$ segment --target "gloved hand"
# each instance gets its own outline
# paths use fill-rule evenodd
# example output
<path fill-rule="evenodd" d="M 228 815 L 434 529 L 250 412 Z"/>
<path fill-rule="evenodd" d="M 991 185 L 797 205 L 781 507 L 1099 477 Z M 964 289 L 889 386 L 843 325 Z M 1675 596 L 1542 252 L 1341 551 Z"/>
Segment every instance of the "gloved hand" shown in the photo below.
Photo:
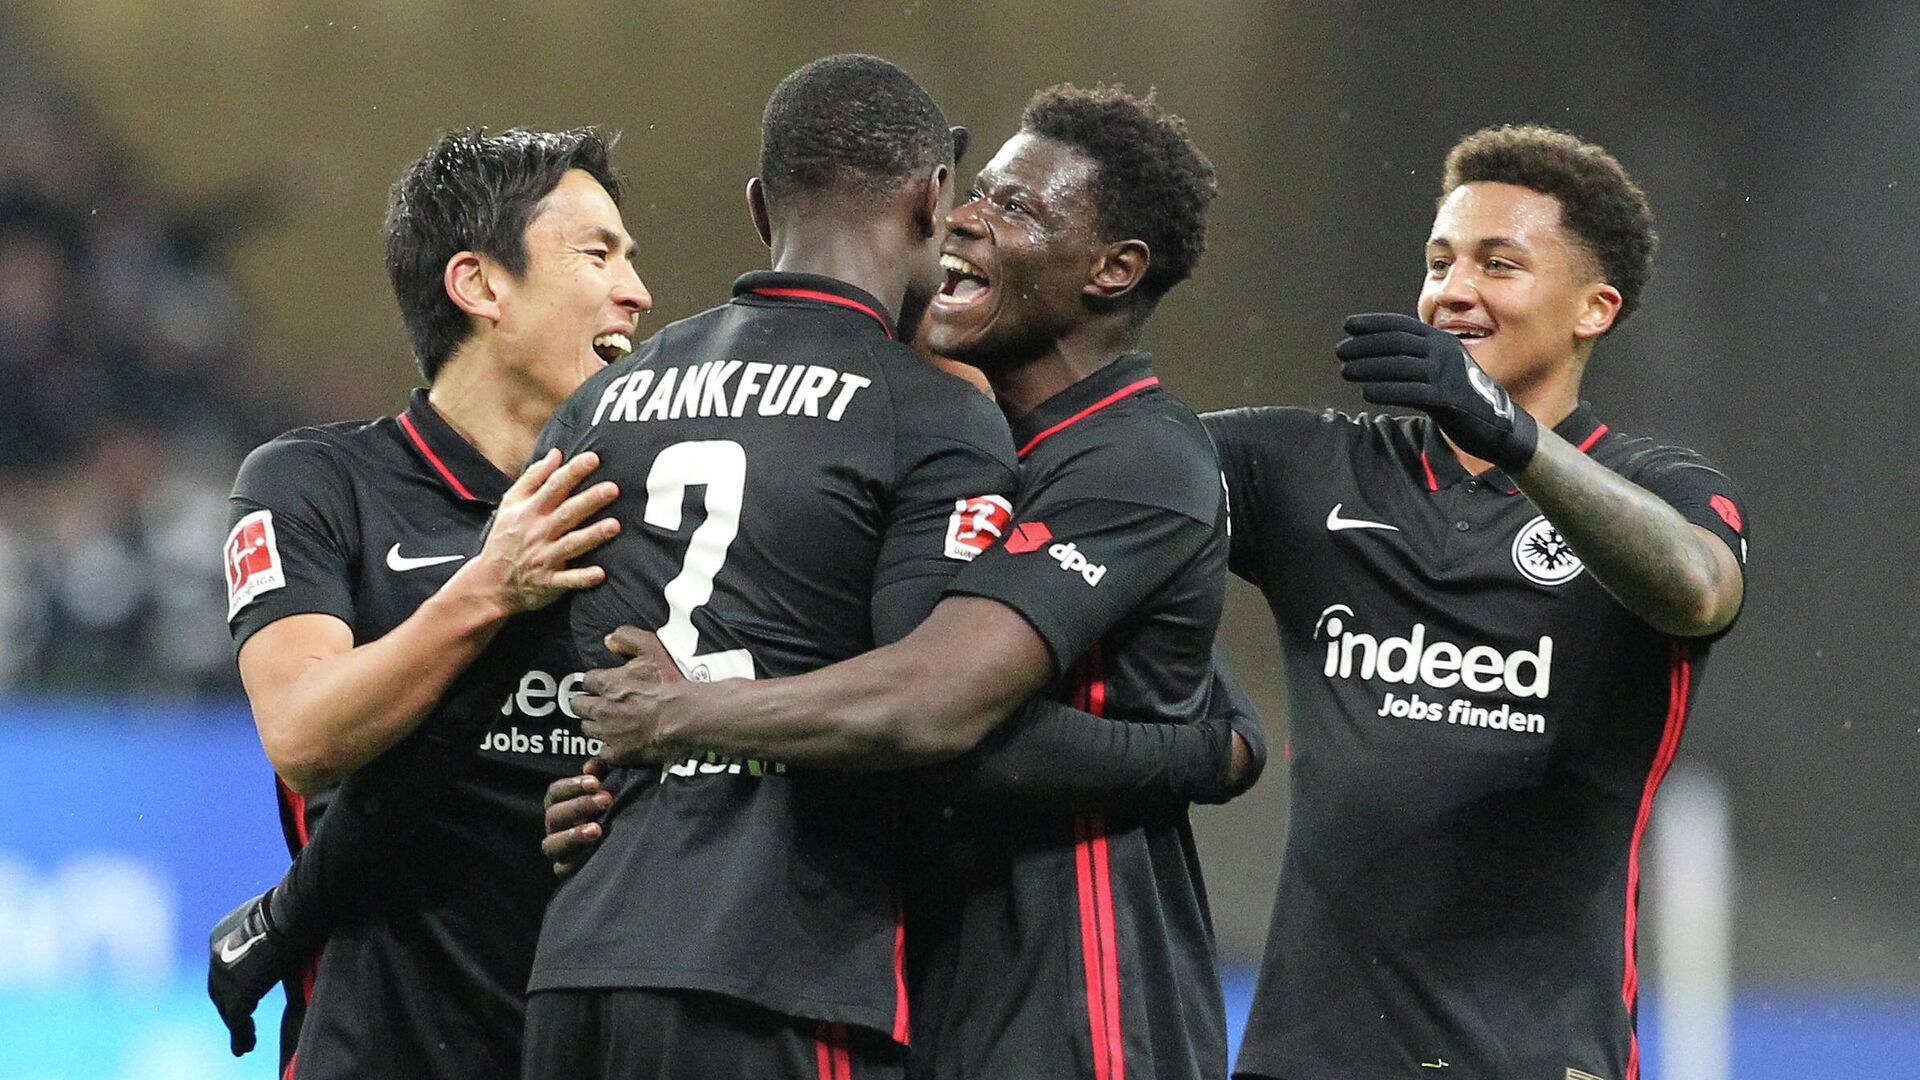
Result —
<path fill-rule="evenodd" d="M 253 1013 L 259 1001 L 277 983 L 295 972 L 300 959 L 275 927 L 269 910 L 273 893 L 272 889 L 237 906 L 217 923 L 210 935 L 208 992 L 230 1034 L 231 1051 L 237 1058 L 253 1049 L 256 1041 Z"/>
<path fill-rule="evenodd" d="M 1343 325 L 1348 337 L 1335 348 L 1346 380 L 1363 384 L 1363 397 L 1370 403 L 1413 407 L 1427 412 L 1460 449 L 1512 473 L 1530 463 L 1538 444 L 1538 424 L 1475 362 L 1455 335 L 1403 314 L 1381 313 L 1350 316 Z"/>

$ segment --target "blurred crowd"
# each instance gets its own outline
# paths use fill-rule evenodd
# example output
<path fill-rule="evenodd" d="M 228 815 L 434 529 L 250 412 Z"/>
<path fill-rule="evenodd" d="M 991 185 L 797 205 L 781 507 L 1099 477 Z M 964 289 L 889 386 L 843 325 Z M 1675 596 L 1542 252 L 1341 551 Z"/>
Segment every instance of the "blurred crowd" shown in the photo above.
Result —
<path fill-rule="evenodd" d="M 191 694 L 226 690 L 237 682 L 224 627 L 225 601 L 219 554 L 226 527 L 226 492 L 244 451 L 286 426 L 285 412 L 258 394 L 246 356 L 246 311 L 226 259 L 234 241 L 261 218 L 259 200 L 230 196 L 184 205 L 156 187 L 105 131 L 86 103 L 0 33 L 0 691 L 57 693 L 138 688 L 144 693 Z"/>

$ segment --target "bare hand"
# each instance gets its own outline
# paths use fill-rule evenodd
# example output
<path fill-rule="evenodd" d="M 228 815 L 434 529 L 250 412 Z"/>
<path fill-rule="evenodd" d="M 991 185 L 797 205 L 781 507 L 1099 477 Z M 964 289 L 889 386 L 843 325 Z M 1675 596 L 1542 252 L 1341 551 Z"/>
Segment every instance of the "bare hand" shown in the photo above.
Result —
<path fill-rule="evenodd" d="M 588 451 L 562 463 L 557 448 L 533 462 L 504 494 L 478 557 L 462 571 L 482 574 L 511 615 L 550 605 L 566 592 L 598 585 L 606 575 L 600 566 L 568 568 L 568 563 L 605 543 L 619 532 L 619 522 L 611 516 L 583 525 L 589 517 L 605 509 L 620 493 L 614 482 L 602 481 L 575 495 L 574 490 L 599 464 L 598 454 Z"/>
<path fill-rule="evenodd" d="M 612 794 L 604 789 L 604 781 L 610 770 L 608 763 L 600 758 L 590 758 L 583 766 L 581 774 L 556 780 L 548 788 L 545 797 L 545 836 L 541 845 L 557 876 L 566 877 L 576 872 L 597 847 L 605 833 L 600 820 L 612 803 Z"/>
<path fill-rule="evenodd" d="M 572 699 L 572 708 L 582 719 L 582 732 L 604 744 L 599 756 L 616 765 L 633 765 L 661 761 L 671 753 L 660 737 L 661 722 L 689 684 L 655 634 L 625 624 L 606 637 L 605 644 L 614 654 L 631 658 L 620 667 L 587 671 L 580 690 Z"/>

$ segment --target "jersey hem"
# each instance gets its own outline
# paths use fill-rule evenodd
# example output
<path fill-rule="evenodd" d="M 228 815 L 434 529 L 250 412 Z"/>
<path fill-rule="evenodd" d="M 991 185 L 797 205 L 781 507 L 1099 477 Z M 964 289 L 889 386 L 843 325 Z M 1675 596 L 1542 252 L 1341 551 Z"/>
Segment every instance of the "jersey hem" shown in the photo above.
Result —
<path fill-rule="evenodd" d="M 805 996 L 780 997 L 753 993 L 738 979 L 712 973 L 600 967 L 587 968 L 557 967 L 536 971 L 529 981 L 529 992 L 568 990 L 693 990 L 723 995 L 792 1018 L 854 1024 L 894 1041 L 896 1007 L 891 1001 L 884 1010 L 872 1009 L 852 1003 Z"/>

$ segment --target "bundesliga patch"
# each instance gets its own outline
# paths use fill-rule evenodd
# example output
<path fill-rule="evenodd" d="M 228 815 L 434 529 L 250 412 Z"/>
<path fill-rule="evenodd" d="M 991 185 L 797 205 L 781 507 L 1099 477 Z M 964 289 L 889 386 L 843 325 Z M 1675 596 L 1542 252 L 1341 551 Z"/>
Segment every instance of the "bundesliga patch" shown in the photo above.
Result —
<path fill-rule="evenodd" d="M 1551 522 L 1543 515 L 1534 518 L 1520 530 L 1512 546 L 1513 565 L 1529 580 L 1544 586 L 1555 586 L 1566 583 L 1579 575 L 1585 566 Z"/>
<path fill-rule="evenodd" d="M 228 617 L 229 622 L 249 603 L 262 594 L 286 586 L 285 573 L 278 553 L 271 511 L 260 510 L 245 515 L 234 527 L 224 544 L 224 559 L 229 601 Z"/>
<path fill-rule="evenodd" d="M 1011 503 L 1000 495 L 986 495 L 957 500 L 946 533 L 944 555 L 962 561 L 970 561 L 986 550 L 1003 535 L 1011 519 Z"/>

